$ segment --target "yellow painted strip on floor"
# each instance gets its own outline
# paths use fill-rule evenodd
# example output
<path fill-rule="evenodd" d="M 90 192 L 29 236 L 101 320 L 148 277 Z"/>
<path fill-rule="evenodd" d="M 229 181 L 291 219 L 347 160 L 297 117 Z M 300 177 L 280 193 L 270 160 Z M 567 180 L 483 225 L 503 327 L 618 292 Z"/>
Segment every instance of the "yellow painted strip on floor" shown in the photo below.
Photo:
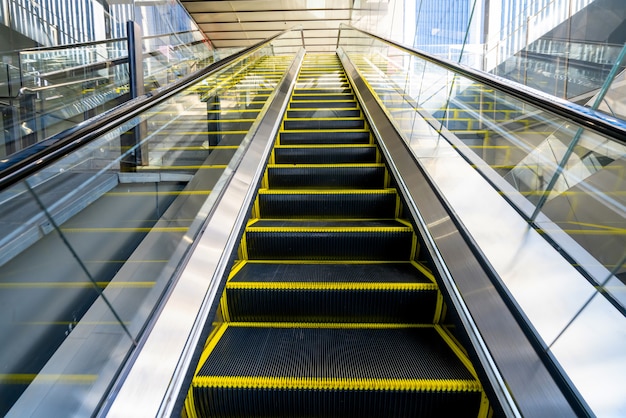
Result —
<path fill-rule="evenodd" d="M 230 281 L 227 285 L 227 289 L 255 289 L 259 290 L 264 289 L 293 290 L 364 290 L 399 291 L 428 291 L 437 290 L 438 288 L 435 284 L 427 283 L 387 283 L 377 282 L 373 283 L 369 282 L 238 282 Z"/>
<path fill-rule="evenodd" d="M 196 376 L 193 380 L 193 386 L 200 387 L 245 388 L 292 389 L 307 390 L 378 390 L 385 391 L 389 390 L 416 391 L 451 392 L 459 391 L 466 392 L 477 392 L 482 390 L 481 386 L 476 381 L 445 379 L 440 380 L 422 379 L 348 379 L 299 377 L 286 377 L 238 376 L 234 377 L 228 376 Z"/>
<path fill-rule="evenodd" d="M 160 152 L 175 151 L 198 151 L 217 150 L 238 149 L 241 145 L 220 145 L 210 146 L 181 146 L 163 147 L 151 148 L 150 151 Z"/>
<path fill-rule="evenodd" d="M 90 384 L 96 381 L 99 375 L 93 374 L 0 374 L 0 383 L 7 384 L 29 384 L 34 383 L 35 379 L 37 379 L 37 383 L 52 384 L 50 383 L 74 384 Z"/>
<path fill-rule="evenodd" d="M 228 166 L 226 164 L 222 165 L 216 165 L 191 165 L 169 166 L 146 166 L 140 167 L 141 171 L 146 170 L 188 170 L 193 169 L 191 170 L 218 169 L 224 169 Z"/>
<path fill-rule="evenodd" d="M 51 288 L 93 288 L 94 284 L 91 282 L 0 282 L 0 289 L 18 289 Z M 96 282 L 96 285 L 100 288 L 104 288 L 108 287 L 115 288 L 150 288 L 155 285 L 155 281 L 128 281 L 120 282 L 115 281 L 111 282 Z"/>
<path fill-rule="evenodd" d="M 76 326 L 78 322 L 76 321 L 26 321 L 22 322 L 14 322 L 19 325 L 42 326 L 58 325 L 65 326 L 70 326 L 68 325 Z M 117 321 L 80 321 L 80 324 L 88 325 L 101 326 L 116 326 L 121 323 Z M 130 321 L 125 321 L 124 324 L 126 325 L 130 324 Z"/>
<path fill-rule="evenodd" d="M 240 130 L 218 131 L 184 131 L 174 130 L 170 131 L 164 130 L 157 132 L 153 133 L 153 135 L 170 136 L 174 135 L 180 137 L 190 135 L 210 135 L 208 134 L 217 135 L 224 135 L 243 134 L 247 134 L 249 130 Z"/>
<path fill-rule="evenodd" d="M 107 192 L 103 195 L 108 196 L 157 196 L 155 195 L 164 196 L 166 195 L 171 196 L 175 196 L 198 195 L 206 195 L 210 194 L 212 190 L 183 190 L 179 191 L 143 191 L 121 192 Z"/>
<path fill-rule="evenodd" d="M 135 227 L 137 228 L 130 227 L 126 228 L 122 227 L 104 227 L 100 228 L 96 227 L 87 228 L 89 227 L 81 228 L 68 228 L 62 227 L 60 231 L 67 233 L 120 233 L 155 232 L 186 232 L 190 229 L 187 227 Z"/>

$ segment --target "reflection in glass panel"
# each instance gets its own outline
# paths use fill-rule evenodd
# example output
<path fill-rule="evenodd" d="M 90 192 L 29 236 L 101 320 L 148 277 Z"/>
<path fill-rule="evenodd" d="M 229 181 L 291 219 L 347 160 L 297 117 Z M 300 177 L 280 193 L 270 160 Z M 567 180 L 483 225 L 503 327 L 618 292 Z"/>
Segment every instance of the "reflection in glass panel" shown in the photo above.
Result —
<path fill-rule="evenodd" d="M 531 218 L 528 208 L 539 203 L 546 192 L 546 203 L 541 209 L 551 222 L 537 221 L 540 231 L 554 243 L 560 243 L 565 232 L 569 244 L 554 244 L 590 255 L 606 269 L 604 276 L 594 278 L 601 285 L 612 271 L 624 282 L 624 234 L 626 211 L 623 162 L 626 155 L 626 146 L 612 139 L 582 130 L 576 125 L 495 89 L 481 84 L 415 56 L 413 63 L 408 53 L 382 44 L 379 40 L 369 41 L 378 46 L 372 51 L 360 48 L 366 41 L 361 33 L 344 27 L 341 45 L 405 137 L 419 141 L 418 131 L 424 130 L 424 124 L 416 122 L 422 118 L 429 121 L 433 129 L 443 132 L 459 153 L 481 171 L 483 176 L 513 203 L 521 196 L 531 204 L 518 208 L 521 213 Z M 618 300 L 625 302 L 624 289 L 613 281 L 608 291 Z M 623 80 L 619 78 L 610 103 L 616 103 L 617 88 Z"/>
<path fill-rule="evenodd" d="M 12 342 L 0 347 L 0 358 L 6 370 L 0 377 L 0 414 L 27 415 L 41 404 L 54 405 L 50 413 L 57 416 L 91 415 L 96 409 L 168 287 L 174 279 L 176 270 L 203 224 L 207 212 L 226 181 L 224 171 L 235 166 L 249 140 L 247 134 L 293 59 L 293 55 L 276 56 L 266 47 L 237 61 L 122 125 L 27 179 L 31 193 L 24 183 L 0 192 L 4 233 L 0 242 L 0 262 L 3 266 L 0 282 L 0 323 L 4 340 Z"/>

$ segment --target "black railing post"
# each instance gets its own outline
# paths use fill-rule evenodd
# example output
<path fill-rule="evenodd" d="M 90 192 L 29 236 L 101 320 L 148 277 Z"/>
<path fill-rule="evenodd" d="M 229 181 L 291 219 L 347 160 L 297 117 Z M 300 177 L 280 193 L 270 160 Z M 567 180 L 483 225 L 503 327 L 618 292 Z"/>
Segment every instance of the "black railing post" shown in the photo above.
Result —
<path fill-rule="evenodd" d="M 144 95 L 144 78 L 142 37 L 141 28 L 136 22 L 128 21 L 127 26 L 128 58 L 129 85 L 130 100 Z M 147 149 L 143 149 L 140 145 L 145 132 L 147 132 L 147 126 L 144 120 L 121 136 L 121 151 L 124 156 L 121 163 L 121 167 L 122 171 L 132 172 L 137 170 L 135 167 L 148 164 L 148 158 Z"/>

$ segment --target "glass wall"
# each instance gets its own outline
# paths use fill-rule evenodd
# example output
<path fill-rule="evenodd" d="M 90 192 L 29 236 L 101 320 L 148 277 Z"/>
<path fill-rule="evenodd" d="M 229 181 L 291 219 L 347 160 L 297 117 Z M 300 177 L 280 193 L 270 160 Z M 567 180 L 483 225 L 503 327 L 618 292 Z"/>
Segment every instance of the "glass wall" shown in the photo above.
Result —
<path fill-rule="evenodd" d="M 0 347 L 0 416 L 94 416 L 128 358 L 135 348 L 165 293 L 176 280 L 179 269 L 237 166 L 294 55 L 277 55 L 272 42 L 237 59 L 189 87 L 110 129 L 80 148 L 21 181 L 0 190 L 0 334 L 4 340 Z M 299 38 L 299 33 L 283 35 Z"/>
<path fill-rule="evenodd" d="M 583 103 L 603 85 L 626 39 L 626 3 L 620 0 L 457 0 L 444 2 L 436 0 L 391 0 L 387 2 L 361 2 L 353 13 L 352 25 L 396 42 L 515 81 L 555 96 Z"/>
<path fill-rule="evenodd" d="M 143 44 L 143 75 L 145 92 L 164 86 L 214 61 L 214 48 L 179 2 L 169 0 L 116 2 L 112 4 L 98 0 L 69 1 L 65 0 L 2 0 L 0 31 L 6 34 L 7 43 L 2 45 L 0 73 L 0 106 L 2 110 L 2 140 L 0 144 L 0 157 L 8 156 L 65 130 L 130 98 L 128 61 L 127 22 L 134 21 L 139 25 Z"/>

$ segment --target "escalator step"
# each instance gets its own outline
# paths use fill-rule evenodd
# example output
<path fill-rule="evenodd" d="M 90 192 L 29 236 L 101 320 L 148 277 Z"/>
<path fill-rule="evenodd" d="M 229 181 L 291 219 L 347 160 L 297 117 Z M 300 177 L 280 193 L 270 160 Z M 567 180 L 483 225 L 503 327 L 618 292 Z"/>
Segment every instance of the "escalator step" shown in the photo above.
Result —
<path fill-rule="evenodd" d="M 365 129 L 365 121 L 362 119 L 324 119 L 318 117 L 314 119 L 307 119 L 297 120 L 289 119 L 284 121 L 284 130 L 299 130 L 322 129 Z"/>
<path fill-rule="evenodd" d="M 350 88 L 325 89 L 317 89 L 311 88 L 309 89 L 295 89 L 294 92 L 295 95 L 308 94 L 329 94 L 327 93 L 333 94 L 352 93 L 352 89 Z"/>
<path fill-rule="evenodd" d="M 353 106 L 352 105 L 353 109 L 323 109 L 301 110 L 287 110 L 287 118 L 295 119 L 296 118 L 329 118 L 334 117 L 338 118 L 343 117 L 360 117 L 361 111 Z"/>
<path fill-rule="evenodd" d="M 246 263 L 228 283 L 226 292 L 230 320 L 237 322 L 356 322 L 379 323 L 432 323 L 437 301 L 436 285 L 421 274 L 411 263 L 393 264 L 312 264 Z"/>
<path fill-rule="evenodd" d="M 321 93 L 323 94 L 296 94 L 292 95 L 291 100 L 294 101 L 318 101 L 340 100 L 351 101 L 355 100 L 354 94 L 327 94 Z"/>
<path fill-rule="evenodd" d="M 362 163 L 375 163 L 377 160 L 377 148 L 374 146 L 361 145 L 363 146 L 319 147 L 312 146 L 310 147 L 274 147 L 274 154 L 275 163 L 280 164 L 339 164 Z"/>
<path fill-rule="evenodd" d="M 286 231 L 282 232 L 278 229 L 274 231 L 258 231 L 250 230 L 246 232 L 246 240 L 247 252 L 249 259 L 308 260 L 391 260 L 400 261 L 409 260 L 411 253 L 413 233 L 393 229 L 386 232 L 362 230 L 335 231 L 322 229 L 318 230 Z"/>
<path fill-rule="evenodd" d="M 193 396 L 199 416 L 369 417 L 400 416 L 440 417 L 444 416 L 477 417 L 482 395 L 480 385 L 442 338 L 434 327 L 414 328 L 376 328 L 248 327 L 231 325 L 224 330 L 222 335 L 202 365 L 192 385 Z"/>
<path fill-rule="evenodd" d="M 267 172 L 268 183 L 270 188 L 332 188 L 355 189 L 380 189 L 384 188 L 385 178 L 385 167 L 371 164 L 367 166 L 360 166 L 350 167 L 340 166 L 302 167 L 278 166 L 268 167 Z"/>
<path fill-rule="evenodd" d="M 280 132 L 280 145 L 295 145 L 318 144 L 366 144 L 370 143 L 370 132 L 365 130 L 345 131 L 321 130 L 317 131 L 282 132 Z"/>
<path fill-rule="evenodd" d="M 302 192 L 259 192 L 258 201 L 260 213 L 263 218 L 343 218 L 351 217 L 356 218 L 395 218 L 397 193 L 393 190 L 388 191 L 383 190 L 373 192 L 359 191 L 343 192 L 339 193 L 325 192 L 306 193 Z"/>
<path fill-rule="evenodd" d="M 353 101 L 330 101 L 326 102 L 316 101 L 303 101 L 301 102 L 292 102 L 288 105 L 290 109 L 300 109 L 333 108 L 352 108 L 356 107 L 356 103 Z"/>

